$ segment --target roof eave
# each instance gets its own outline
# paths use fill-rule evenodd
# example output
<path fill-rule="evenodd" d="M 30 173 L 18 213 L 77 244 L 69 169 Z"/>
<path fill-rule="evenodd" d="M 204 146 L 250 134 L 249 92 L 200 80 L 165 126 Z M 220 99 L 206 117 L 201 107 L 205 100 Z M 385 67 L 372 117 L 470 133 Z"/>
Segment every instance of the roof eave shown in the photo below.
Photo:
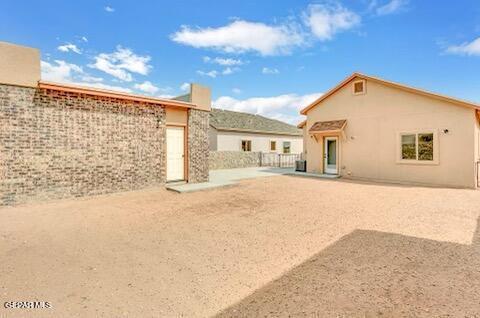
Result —
<path fill-rule="evenodd" d="M 445 101 L 454 104 L 475 109 L 480 111 L 480 105 L 475 103 L 435 93 L 401 84 L 385 80 L 379 78 L 366 75 L 361 73 L 355 72 L 340 83 L 336 86 L 331 89 L 326 93 L 300 111 L 300 114 L 306 115 L 308 111 L 332 95 L 351 81 L 356 78 L 360 78 L 377 82 L 393 87 L 414 93 L 425 96 Z"/>
<path fill-rule="evenodd" d="M 296 133 L 290 132 L 269 131 L 259 130 L 253 130 L 247 129 L 235 128 L 215 127 L 214 125 L 210 125 L 218 131 L 239 132 L 243 132 L 259 134 L 283 135 L 294 136 L 302 136 L 301 132 Z"/>
<path fill-rule="evenodd" d="M 115 98 L 126 100 L 148 103 L 161 105 L 168 106 L 186 108 L 197 108 L 196 104 L 174 100 L 158 98 L 134 94 L 125 93 L 116 91 L 101 89 L 94 88 L 85 86 L 75 85 L 60 83 L 45 81 L 38 81 L 38 87 L 42 89 L 48 89 L 67 92 L 97 96 Z"/>

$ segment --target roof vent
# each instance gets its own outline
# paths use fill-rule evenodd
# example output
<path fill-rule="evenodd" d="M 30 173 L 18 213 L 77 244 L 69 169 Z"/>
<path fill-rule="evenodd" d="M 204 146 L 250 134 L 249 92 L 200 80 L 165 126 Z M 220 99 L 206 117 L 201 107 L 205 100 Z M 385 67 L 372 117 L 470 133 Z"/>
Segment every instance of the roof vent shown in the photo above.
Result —
<path fill-rule="evenodd" d="M 353 82 L 352 86 L 353 94 L 356 95 L 360 95 L 365 94 L 366 90 L 366 81 L 362 79 L 361 80 L 357 80 Z"/>

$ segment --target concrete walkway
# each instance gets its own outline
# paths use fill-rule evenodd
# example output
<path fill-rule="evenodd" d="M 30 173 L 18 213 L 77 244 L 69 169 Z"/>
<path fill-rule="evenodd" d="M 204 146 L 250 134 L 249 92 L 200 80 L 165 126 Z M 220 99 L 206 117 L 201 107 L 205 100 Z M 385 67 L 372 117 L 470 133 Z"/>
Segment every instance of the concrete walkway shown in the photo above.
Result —
<path fill-rule="evenodd" d="M 258 167 L 253 167 L 251 168 L 225 169 L 219 170 L 211 170 L 209 176 L 209 182 L 193 184 L 177 184 L 167 185 L 166 189 L 181 193 L 198 191 L 225 186 L 235 185 L 239 180 L 280 175 L 292 174 L 294 172 L 293 168 Z"/>

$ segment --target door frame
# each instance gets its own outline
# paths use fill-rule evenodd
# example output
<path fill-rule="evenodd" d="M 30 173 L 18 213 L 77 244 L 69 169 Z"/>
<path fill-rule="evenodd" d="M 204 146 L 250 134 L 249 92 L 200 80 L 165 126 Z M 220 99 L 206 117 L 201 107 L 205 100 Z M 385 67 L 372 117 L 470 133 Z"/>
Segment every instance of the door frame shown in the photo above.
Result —
<path fill-rule="evenodd" d="M 184 174 L 183 181 L 187 181 L 188 183 L 188 130 L 188 126 L 184 124 L 167 124 L 165 130 L 165 178 L 166 182 L 172 182 L 167 179 L 168 163 L 167 139 L 167 129 L 170 128 L 183 128 L 184 132 L 183 137 L 184 135 L 184 142 L 183 140 L 184 150 Z M 172 180 L 173 182 L 177 181 L 181 181 L 183 180 Z"/>
<path fill-rule="evenodd" d="M 323 173 L 326 174 L 339 174 L 339 158 L 340 160 L 339 151 L 340 147 L 339 143 L 340 139 L 338 136 L 325 136 L 323 140 L 323 169 Z M 326 142 L 329 140 L 335 140 L 336 142 L 336 150 L 335 148 L 336 154 L 336 165 L 335 170 L 333 173 L 332 170 L 328 171 L 327 170 L 328 163 L 327 159 L 328 153 L 327 147 L 328 143 Z"/>

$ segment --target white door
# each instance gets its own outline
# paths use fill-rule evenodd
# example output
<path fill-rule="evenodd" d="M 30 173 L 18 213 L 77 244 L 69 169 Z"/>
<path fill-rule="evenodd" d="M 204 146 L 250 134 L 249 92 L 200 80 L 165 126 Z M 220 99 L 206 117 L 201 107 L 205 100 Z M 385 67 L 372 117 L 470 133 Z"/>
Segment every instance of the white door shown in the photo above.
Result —
<path fill-rule="evenodd" d="M 337 157 L 338 149 L 338 138 L 336 137 L 325 137 L 324 142 L 324 173 L 329 174 L 338 174 L 338 165 L 337 161 L 338 155 Z"/>
<path fill-rule="evenodd" d="M 167 127 L 167 131 L 166 135 L 167 139 L 167 181 L 184 180 L 184 127 Z"/>

